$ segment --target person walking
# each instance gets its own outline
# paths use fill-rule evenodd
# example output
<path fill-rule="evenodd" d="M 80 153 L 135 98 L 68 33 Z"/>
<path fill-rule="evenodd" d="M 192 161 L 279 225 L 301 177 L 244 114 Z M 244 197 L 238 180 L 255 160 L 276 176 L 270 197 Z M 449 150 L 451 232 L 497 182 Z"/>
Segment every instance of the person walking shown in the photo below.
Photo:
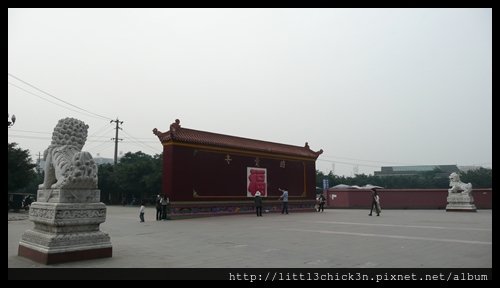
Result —
<path fill-rule="evenodd" d="M 284 189 L 278 188 L 278 190 L 282 192 L 282 194 L 279 199 L 282 200 L 282 210 L 281 214 L 285 214 L 284 213 L 288 214 L 288 191 Z"/>
<path fill-rule="evenodd" d="M 378 194 L 376 188 L 372 188 L 371 191 L 372 197 L 372 201 L 371 208 L 369 216 L 372 216 L 373 209 L 375 208 L 375 210 L 377 214 L 377 216 L 380 216 L 380 199 Z"/>
<path fill-rule="evenodd" d="M 163 196 L 162 195 L 161 202 L 161 219 L 166 220 L 167 220 L 167 210 L 168 198 L 166 198 Z"/>
<path fill-rule="evenodd" d="M 144 201 L 142 201 L 141 204 L 139 212 L 140 221 L 141 223 L 145 222 L 144 217 L 145 210 Z"/>
<path fill-rule="evenodd" d="M 31 195 L 27 195 L 22 201 L 22 208 L 26 209 L 24 210 L 29 210 L 29 208 L 32 202 L 33 202 L 30 196 Z"/>
<path fill-rule="evenodd" d="M 262 216 L 262 201 L 261 194 L 258 190 L 255 194 L 254 200 L 255 202 L 255 207 L 257 216 Z"/>
<path fill-rule="evenodd" d="M 157 195 L 156 202 L 156 220 L 158 221 L 162 219 L 162 208 L 161 203 L 162 197 L 159 196 L 161 195 Z"/>
<path fill-rule="evenodd" d="M 324 212 L 324 206 L 326 202 L 326 199 L 324 195 L 322 194 L 320 194 L 319 199 L 319 203 L 318 210 L 316 211 L 320 212 Z"/>

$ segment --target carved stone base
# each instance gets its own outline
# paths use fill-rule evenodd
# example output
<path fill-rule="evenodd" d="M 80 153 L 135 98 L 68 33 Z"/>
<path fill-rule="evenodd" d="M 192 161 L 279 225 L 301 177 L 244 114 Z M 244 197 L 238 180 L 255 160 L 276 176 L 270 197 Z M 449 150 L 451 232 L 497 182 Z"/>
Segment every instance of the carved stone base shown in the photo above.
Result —
<path fill-rule="evenodd" d="M 99 230 L 99 225 L 105 221 L 106 211 L 106 206 L 102 203 L 57 203 L 35 202 L 30 206 L 29 219 L 35 223 L 34 229 L 25 231 L 21 238 L 19 245 L 18 255 L 26 257 L 38 262 L 46 264 L 106 257 L 112 257 L 112 247 L 109 235 Z"/>
<path fill-rule="evenodd" d="M 41 251 L 25 246 L 21 242 L 18 249 L 18 255 L 25 257 L 39 263 L 46 264 L 53 264 L 67 262 L 86 260 L 92 259 L 112 257 L 112 247 L 81 250 L 56 253 L 49 253 L 46 251 Z"/>
<path fill-rule="evenodd" d="M 100 189 L 39 189 L 37 192 L 37 201 L 41 202 L 58 203 L 100 203 Z"/>
<path fill-rule="evenodd" d="M 446 207 L 446 211 L 468 212 L 477 212 L 477 209 L 473 202 L 474 202 L 473 197 L 470 195 L 458 193 L 452 193 L 447 197 L 447 201 L 448 203 Z"/>

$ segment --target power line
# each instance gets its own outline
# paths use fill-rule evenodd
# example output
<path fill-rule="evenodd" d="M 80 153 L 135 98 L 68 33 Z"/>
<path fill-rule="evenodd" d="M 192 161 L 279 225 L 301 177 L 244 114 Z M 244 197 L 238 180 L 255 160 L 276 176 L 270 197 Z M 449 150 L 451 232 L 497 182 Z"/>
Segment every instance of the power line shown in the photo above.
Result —
<path fill-rule="evenodd" d="M 148 147 L 137 144 L 137 142 L 130 142 L 127 144 L 131 145 L 141 148 L 146 148 L 151 149 Z M 159 151 L 153 151 L 157 153 L 154 154 L 158 154 L 157 152 Z"/>
<path fill-rule="evenodd" d="M 397 162 L 385 161 L 367 160 L 355 158 L 341 157 L 330 155 L 321 155 L 321 157 L 334 158 L 342 159 L 353 160 L 364 162 L 379 163 L 399 164 L 402 165 L 413 165 L 413 164 Z"/>
<path fill-rule="evenodd" d="M 332 163 L 338 163 L 350 165 L 356 166 L 371 167 L 378 168 L 382 166 L 378 165 L 372 165 L 362 164 L 351 162 L 336 161 L 330 160 L 321 159 L 317 159 L 317 161 L 322 161 Z"/>
<path fill-rule="evenodd" d="M 53 138 L 49 137 L 33 136 L 23 135 L 9 134 L 9 136 L 18 138 L 33 139 L 47 140 L 51 140 Z M 108 141 L 96 140 L 88 140 L 85 142 L 92 142 L 105 143 L 109 143 Z"/>
<path fill-rule="evenodd" d="M 95 135 L 101 132 L 101 131 L 105 131 L 108 132 L 106 131 L 112 128 L 109 125 L 109 123 L 106 123 L 106 124 L 102 126 L 93 133 L 87 137 L 93 137 L 93 135 Z M 105 137 L 109 137 L 107 136 L 102 136 Z M 104 132 L 103 133 L 104 135 Z"/>
<path fill-rule="evenodd" d="M 7 83 L 15 87 L 41 99 L 51 103 L 58 106 L 69 110 L 74 112 L 83 114 L 84 115 L 96 118 L 99 118 L 92 115 L 88 115 L 83 113 L 82 112 L 62 105 L 58 103 L 52 101 L 36 94 L 23 88 L 16 85 L 10 82 Z"/>
<path fill-rule="evenodd" d="M 8 73 L 8 75 L 29 86 L 47 95 L 64 103 L 71 106 L 86 112 L 102 118 L 105 119 L 110 120 L 111 118 L 97 114 L 77 106 L 73 104 L 59 98 L 35 86 L 10 73 Z"/>
<path fill-rule="evenodd" d="M 51 132 L 41 132 L 28 130 L 12 129 L 8 132 L 21 132 L 30 133 L 39 134 L 50 135 L 53 133 Z M 109 138 L 109 136 L 95 136 L 89 135 L 91 136 L 87 136 L 87 138 Z M 107 128 L 109 128 L 108 126 Z"/>
<path fill-rule="evenodd" d="M 124 130 L 123 131 L 123 132 L 133 139 L 137 141 L 135 141 L 135 142 L 144 146 L 145 147 L 146 147 L 152 151 L 157 152 L 157 149 L 151 147 L 151 146 L 144 144 L 144 142 L 142 141 L 137 140 L 138 139 L 128 133 Z"/>
<path fill-rule="evenodd" d="M 113 143 L 109 141 L 106 141 L 102 142 L 96 145 L 90 145 L 90 147 L 88 146 L 85 147 L 85 150 L 89 151 L 91 150 L 95 150 L 99 147 L 107 144 L 111 144 Z"/>
<path fill-rule="evenodd" d="M 49 140 L 52 138 L 50 137 L 43 137 L 31 136 L 17 135 L 13 134 L 9 134 L 9 136 L 20 138 L 33 139 L 38 139 Z"/>
<path fill-rule="evenodd" d="M 18 132 L 25 132 L 29 133 L 44 134 L 49 134 L 52 132 L 42 132 L 27 130 L 12 129 L 9 131 Z"/>
<path fill-rule="evenodd" d="M 157 144 L 160 142 L 156 140 L 157 141 L 153 140 L 149 140 L 151 141 L 131 141 L 129 142 L 140 143 L 153 143 Z M 123 140 L 126 141 L 127 141 L 127 139 Z M 151 147 L 149 146 L 149 148 L 153 148 Z"/>

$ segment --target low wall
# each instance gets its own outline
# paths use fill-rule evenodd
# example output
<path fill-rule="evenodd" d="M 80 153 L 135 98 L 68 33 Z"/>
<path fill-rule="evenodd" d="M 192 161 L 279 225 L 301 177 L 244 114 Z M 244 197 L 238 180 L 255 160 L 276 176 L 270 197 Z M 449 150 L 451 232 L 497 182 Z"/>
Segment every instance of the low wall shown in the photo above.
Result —
<path fill-rule="evenodd" d="M 250 201 L 184 201 L 170 202 L 168 214 L 168 219 L 178 219 L 198 217 L 218 216 L 223 215 L 246 214 L 250 214 L 255 213 L 255 207 L 253 199 Z M 315 200 L 290 200 L 288 206 L 289 213 L 300 212 L 310 212 L 314 211 Z M 268 200 L 263 197 L 263 213 L 281 213 L 282 207 L 281 201 L 277 200 Z"/>
<path fill-rule="evenodd" d="M 377 189 L 380 199 L 382 209 L 445 209 L 447 204 L 448 189 Z M 327 192 L 327 203 L 326 207 L 331 208 L 370 208 L 372 199 L 370 190 L 358 189 L 329 189 Z M 472 194 L 477 209 L 492 209 L 492 188 L 487 189 L 473 189 Z"/>

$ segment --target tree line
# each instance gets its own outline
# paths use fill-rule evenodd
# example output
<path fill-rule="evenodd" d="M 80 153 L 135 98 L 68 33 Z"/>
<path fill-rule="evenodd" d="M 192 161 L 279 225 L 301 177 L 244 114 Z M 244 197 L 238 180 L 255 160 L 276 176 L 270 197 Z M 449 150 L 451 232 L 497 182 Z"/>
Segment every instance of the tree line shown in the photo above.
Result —
<path fill-rule="evenodd" d="M 449 180 L 445 172 L 446 176 L 442 176 L 444 172 L 437 168 L 432 171 L 423 172 L 417 175 L 405 176 L 376 176 L 372 175 L 358 174 L 353 177 L 348 177 L 335 175 L 331 172 L 325 175 L 322 171 L 316 171 L 316 186 L 322 188 L 323 179 L 328 179 L 330 187 L 341 184 L 363 186 L 369 184 L 383 187 L 387 189 L 442 189 L 449 188 Z M 459 172 L 461 181 L 467 183 L 472 183 L 473 188 L 492 188 L 492 169 L 482 168 L 482 167 L 476 170 L 470 170 L 466 172 L 462 171 Z"/>
<path fill-rule="evenodd" d="M 123 155 L 120 160 L 116 165 L 108 164 L 99 165 L 98 170 L 98 186 L 101 191 L 101 201 L 107 204 L 138 204 L 139 200 L 153 201 L 156 195 L 161 193 L 162 173 L 162 154 L 151 156 L 140 151 L 133 153 L 129 152 Z M 43 181 L 43 172 L 35 170 L 36 166 L 30 156 L 29 151 L 18 147 L 17 143 L 8 143 L 8 193 L 23 193 L 36 194 L 38 187 Z"/>
<path fill-rule="evenodd" d="M 144 200 L 148 204 L 153 204 L 156 195 L 161 194 L 162 188 L 162 172 L 163 154 L 158 154 L 151 156 L 140 151 L 133 153 L 129 152 L 123 155 L 120 160 L 116 165 L 108 164 L 99 165 L 98 172 L 98 185 L 101 192 L 101 201 L 110 204 L 139 204 L 139 201 Z"/>

